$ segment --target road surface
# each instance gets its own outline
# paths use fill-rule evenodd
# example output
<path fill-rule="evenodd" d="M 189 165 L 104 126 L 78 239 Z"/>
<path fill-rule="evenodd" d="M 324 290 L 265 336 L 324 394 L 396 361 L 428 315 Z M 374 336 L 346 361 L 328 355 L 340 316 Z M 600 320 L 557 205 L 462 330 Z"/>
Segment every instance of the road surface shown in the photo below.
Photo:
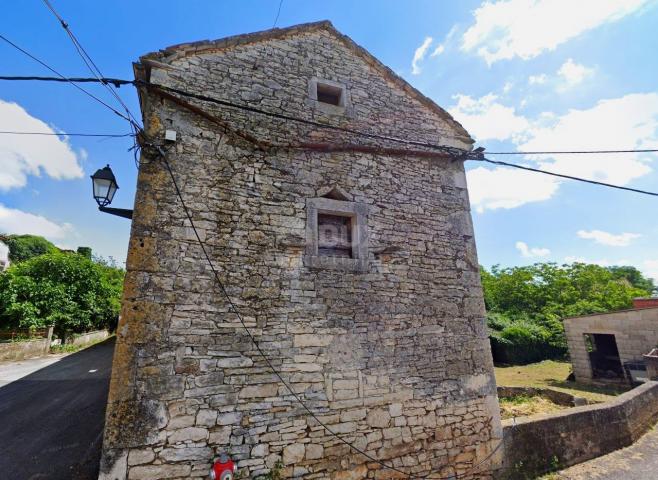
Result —
<path fill-rule="evenodd" d="M 626 448 L 575 466 L 560 472 L 555 477 L 562 480 L 658 480 L 658 428 L 657 426 L 634 444 Z"/>
<path fill-rule="evenodd" d="M 114 341 L 109 340 L 68 356 L 16 362 L 13 366 L 6 363 L 0 366 L 0 478 L 8 480 L 89 480 L 97 478 Z M 21 378 L 16 378 L 43 365 L 43 367 Z"/>

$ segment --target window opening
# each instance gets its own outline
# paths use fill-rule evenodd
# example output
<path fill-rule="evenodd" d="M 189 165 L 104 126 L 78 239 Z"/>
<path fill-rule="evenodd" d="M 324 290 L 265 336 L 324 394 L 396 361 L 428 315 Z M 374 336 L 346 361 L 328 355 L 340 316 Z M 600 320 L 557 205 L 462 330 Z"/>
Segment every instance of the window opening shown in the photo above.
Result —
<path fill-rule="evenodd" d="M 321 83 L 317 83 L 316 89 L 317 96 L 317 100 L 320 102 L 337 106 L 343 105 L 342 97 L 343 95 L 343 89 L 339 87 Z"/>
<path fill-rule="evenodd" d="M 318 256 L 327 256 L 353 258 L 352 247 L 352 235 L 353 217 L 318 213 L 317 226 L 318 224 Z"/>

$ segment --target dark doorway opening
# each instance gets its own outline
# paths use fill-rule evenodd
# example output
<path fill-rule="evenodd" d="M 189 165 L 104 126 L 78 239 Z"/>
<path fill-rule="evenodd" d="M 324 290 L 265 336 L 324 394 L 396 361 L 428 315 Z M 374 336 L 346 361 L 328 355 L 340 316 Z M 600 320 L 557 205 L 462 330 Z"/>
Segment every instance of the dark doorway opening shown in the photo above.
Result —
<path fill-rule="evenodd" d="M 624 375 L 619 353 L 614 334 L 584 334 L 586 344 L 589 355 L 593 378 L 604 379 L 623 379 Z"/>

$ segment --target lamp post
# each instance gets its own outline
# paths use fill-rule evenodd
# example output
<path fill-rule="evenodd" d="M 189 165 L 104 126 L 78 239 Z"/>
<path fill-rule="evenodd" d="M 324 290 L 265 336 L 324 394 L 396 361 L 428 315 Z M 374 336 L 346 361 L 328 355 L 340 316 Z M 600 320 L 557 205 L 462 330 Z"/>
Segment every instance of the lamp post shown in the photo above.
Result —
<path fill-rule="evenodd" d="M 91 176 L 93 188 L 93 196 L 99 206 L 100 211 L 125 218 L 132 219 L 133 210 L 107 207 L 112 201 L 115 194 L 119 187 L 115 177 L 109 165 L 108 164 L 105 168 L 99 169 Z"/>

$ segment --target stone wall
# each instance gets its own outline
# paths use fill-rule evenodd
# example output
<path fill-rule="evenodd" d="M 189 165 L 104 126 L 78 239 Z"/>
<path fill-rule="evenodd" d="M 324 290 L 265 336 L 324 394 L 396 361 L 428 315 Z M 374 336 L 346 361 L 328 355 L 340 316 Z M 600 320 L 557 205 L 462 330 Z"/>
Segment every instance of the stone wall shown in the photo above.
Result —
<path fill-rule="evenodd" d="M 191 213 L 228 293 L 263 352 L 303 401 L 332 432 L 376 458 L 409 473 L 462 474 L 462 479 L 489 478 L 497 457 L 487 459 L 500 437 L 500 422 L 463 163 L 447 159 L 281 149 L 263 151 L 226 131 L 241 129 L 269 142 L 321 141 L 383 144 L 298 124 L 259 117 L 210 104 L 194 103 L 226 121 L 226 130 L 178 105 L 142 90 L 142 108 L 148 135 L 162 139 L 164 128 L 177 130 L 178 142 L 167 149 L 167 156 Z M 121 320 L 118 328 L 101 468 L 101 479 L 206 478 L 212 457 L 226 450 L 246 475 L 257 476 L 282 463 L 284 477 L 349 479 L 392 478 L 401 475 L 369 461 L 333 436 L 300 406 L 257 350 L 214 279 L 162 163 L 145 148 L 140 169 L 130 243 Z M 471 143 L 448 117 L 428 108 L 421 97 L 400 88 L 394 77 L 326 25 L 287 31 L 254 43 L 241 39 L 167 51 L 148 69 L 150 55 L 136 71 L 153 82 L 373 132 L 468 147 Z M 306 263 L 308 201 L 338 189 L 363 216 L 367 233 L 367 257 L 354 269 L 345 261 Z M 328 113 L 308 100 L 308 80 L 315 76 L 346 84 L 350 109 Z"/>
<path fill-rule="evenodd" d="M 584 334 L 614 334 L 621 362 L 642 361 L 642 356 L 658 345 L 658 308 L 644 308 L 635 310 L 629 310 L 569 318 L 565 319 L 564 323 L 570 355 L 576 380 L 582 382 L 592 382 L 592 370 L 589 355 L 587 351 Z"/>
<path fill-rule="evenodd" d="M 47 354 L 49 352 L 50 344 L 48 339 L 37 339 L 35 340 L 29 340 L 9 342 L 0 342 L 0 361 L 13 361 L 42 356 Z"/>
<path fill-rule="evenodd" d="M 98 331 L 87 332 L 79 334 L 74 334 L 70 335 L 65 338 L 65 344 L 82 345 L 103 340 L 109 337 L 110 333 L 108 330 L 96 330 Z"/>
<path fill-rule="evenodd" d="M 566 406 L 570 407 L 587 405 L 589 401 L 585 398 L 575 396 L 568 393 L 556 390 L 544 388 L 526 387 L 518 387 L 498 386 L 497 391 L 499 399 L 504 398 L 508 398 L 518 396 L 528 396 L 532 397 L 537 396 L 543 397 L 558 405 Z"/>
<path fill-rule="evenodd" d="M 496 476 L 500 479 L 519 480 L 536 477 L 552 469 L 568 467 L 608 453 L 631 444 L 644 434 L 658 419 L 658 382 L 649 382 L 630 391 L 607 403 L 580 407 L 537 418 L 526 417 L 503 421 L 504 433 L 504 467 Z"/>
<path fill-rule="evenodd" d="M 52 335 L 53 331 L 53 327 L 49 327 L 46 338 L 33 339 L 29 340 L 0 342 L 0 361 L 14 361 L 43 356 L 49 354 Z"/>

